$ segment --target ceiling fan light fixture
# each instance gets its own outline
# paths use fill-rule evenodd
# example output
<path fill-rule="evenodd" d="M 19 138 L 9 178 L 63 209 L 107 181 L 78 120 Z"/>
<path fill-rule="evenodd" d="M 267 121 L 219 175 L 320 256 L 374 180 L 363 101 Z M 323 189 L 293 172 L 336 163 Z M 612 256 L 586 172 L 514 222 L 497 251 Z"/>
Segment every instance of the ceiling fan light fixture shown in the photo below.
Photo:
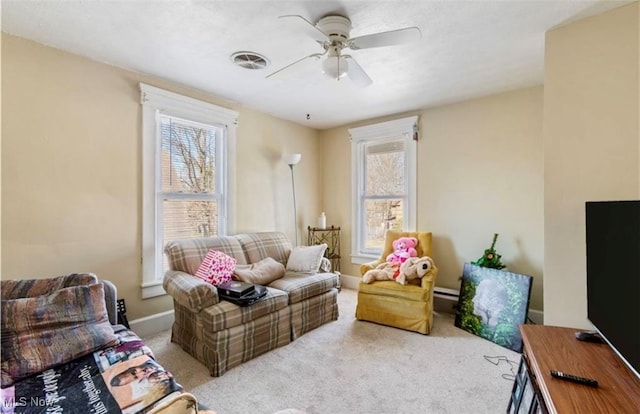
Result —
<path fill-rule="evenodd" d="M 348 63 L 344 56 L 328 56 L 322 63 L 322 70 L 325 75 L 330 78 L 338 80 L 346 75 L 348 70 Z"/>
<path fill-rule="evenodd" d="M 352 25 L 350 19 L 345 16 L 329 14 L 323 17 L 314 23 L 299 15 L 285 15 L 279 17 L 286 21 L 294 23 L 309 37 L 317 42 L 319 46 L 323 49 L 323 53 L 314 53 L 299 59 L 265 76 L 269 78 L 301 62 L 311 59 L 321 59 L 321 66 L 322 71 L 327 77 L 338 80 L 347 75 L 354 84 L 360 87 L 365 87 L 372 84 L 372 80 L 354 58 L 348 54 L 343 54 L 347 49 L 356 50 L 406 44 L 416 41 L 421 38 L 421 30 L 417 27 L 408 27 L 354 37 L 350 35 Z M 327 56 L 322 60 L 321 56 Z"/>

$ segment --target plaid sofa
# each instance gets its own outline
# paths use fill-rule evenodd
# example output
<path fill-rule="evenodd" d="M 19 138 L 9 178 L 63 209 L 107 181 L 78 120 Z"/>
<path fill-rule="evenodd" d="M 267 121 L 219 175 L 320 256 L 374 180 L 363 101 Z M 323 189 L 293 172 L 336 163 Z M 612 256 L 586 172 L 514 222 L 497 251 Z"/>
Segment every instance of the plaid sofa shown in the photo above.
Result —
<path fill-rule="evenodd" d="M 165 273 L 163 287 L 174 299 L 175 319 L 172 329 L 172 340 L 198 360 L 207 366 L 212 376 L 221 376 L 229 369 L 278 347 L 284 346 L 309 331 L 338 318 L 337 296 L 339 279 L 337 274 L 321 270 L 314 274 L 286 271 L 285 276 L 267 285 L 268 294 L 252 306 L 242 307 L 220 299 L 214 286 L 193 276 L 210 249 L 221 251 L 235 258 L 239 265 L 252 264 L 269 257 L 285 265 L 293 246 L 282 232 L 255 232 L 235 235 L 170 241 L 165 247 L 170 269 Z"/>
<path fill-rule="evenodd" d="M 76 273 L 51 278 L 24 280 L 4 280 L 0 281 L 2 336 L 2 386 L 0 390 L 2 413 L 47 413 L 54 412 L 87 413 L 216 414 L 198 403 L 193 395 L 185 391 L 172 375 L 156 362 L 151 349 L 132 331 L 117 323 L 117 289 L 111 282 L 98 279 L 94 273 Z"/>

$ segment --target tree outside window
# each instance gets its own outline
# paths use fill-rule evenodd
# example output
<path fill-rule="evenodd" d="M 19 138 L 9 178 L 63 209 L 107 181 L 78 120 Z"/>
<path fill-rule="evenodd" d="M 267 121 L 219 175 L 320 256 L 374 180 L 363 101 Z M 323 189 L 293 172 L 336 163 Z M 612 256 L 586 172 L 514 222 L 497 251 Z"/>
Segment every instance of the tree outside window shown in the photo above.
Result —
<path fill-rule="evenodd" d="M 161 120 L 162 160 L 162 186 L 165 242 L 172 239 L 198 237 L 209 237 L 217 234 L 216 167 L 215 159 L 217 127 L 190 125 L 187 121 L 165 116 Z M 199 199 L 205 197 L 210 199 Z"/>
<path fill-rule="evenodd" d="M 414 139 L 417 135 L 417 117 L 410 117 L 401 119 L 349 129 L 352 141 L 352 154 L 353 216 L 354 230 L 352 234 L 352 259 L 354 263 L 363 263 L 379 256 L 384 246 L 386 232 L 390 230 L 407 231 L 414 231 L 416 224 L 416 161 L 417 145 Z"/>
<path fill-rule="evenodd" d="M 387 230 L 401 230 L 403 226 L 403 202 L 406 196 L 404 150 L 403 141 L 392 141 L 385 143 L 365 143 L 365 179 L 363 200 L 365 214 L 363 218 L 365 231 L 364 248 L 369 249 L 382 249 L 384 245 L 384 238 Z"/>
<path fill-rule="evenodd" d="M 163 273 L 168 268 L 163 250 L 168 240 L 223 235 L 232 230 L 233 217 L 228 213 L 233 210 L 233 181 L 228 178 L 233 176 L 237 112 L 209 103 L 140 83 L 141 101 L 143 106 L 142 133 L 143 139 L 142 176 L 143 186 L 142 209 L 143 222 L 142 237 L 142 298 L 165 294 L 162 284 Z"/>

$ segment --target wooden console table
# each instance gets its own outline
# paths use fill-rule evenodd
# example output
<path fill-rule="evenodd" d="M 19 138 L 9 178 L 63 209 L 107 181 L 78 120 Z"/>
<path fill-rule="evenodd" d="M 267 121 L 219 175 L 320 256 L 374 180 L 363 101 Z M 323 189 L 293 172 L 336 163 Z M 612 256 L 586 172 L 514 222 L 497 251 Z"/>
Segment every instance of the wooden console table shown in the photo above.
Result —
<path fill-rule="evenodd" d="M 575 338 L 575 333 L 580 329 L 535 325 L 521 325 L 520 330 L 523 341 L 523 356 L 520 368 L 515 380 L 507 413 L 557 413 L 561 414 L 584 413 L 640 413 L 640 381 L 607 344 L 602 344 L 580 341 Z M 550 375 L 550 370 L 556 370 L 575 375 L 594 379 L 598 381 L 599 387 L 595 388 L 554 378 Z"/>

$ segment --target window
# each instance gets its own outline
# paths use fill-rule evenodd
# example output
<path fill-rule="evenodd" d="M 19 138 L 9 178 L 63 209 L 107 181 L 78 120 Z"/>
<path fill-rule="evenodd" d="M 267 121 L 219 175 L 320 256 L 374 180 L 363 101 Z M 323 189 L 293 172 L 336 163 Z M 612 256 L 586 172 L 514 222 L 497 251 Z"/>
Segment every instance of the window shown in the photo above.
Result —
<path fill-rule="evenodd" d="M 416 223 L 416 200 L 417 116 L 387 122 L 349 129 L 352 142 L 352 184 L 354 189 L 352 207 L 354 229 L 352 236 L 352 262 L 363 263 L 379 257 L 384 245 L 386 231 L 390 229 L 408 231 L 415 231 Z"/>
<path fill-rule="evenodd" d="M 162 278 L 167 265 L 163 249 L 167 241 L 179 238 L 203 237 L 228 234 L 232 221 L 229 214 L 233 204 L 231 185 L 233 153 L 235 149 L 235 128 L 237 112 L 140 83 L 143 112 L 143 222 L 142 246 L 143 298 L 163 295 Z"/>

